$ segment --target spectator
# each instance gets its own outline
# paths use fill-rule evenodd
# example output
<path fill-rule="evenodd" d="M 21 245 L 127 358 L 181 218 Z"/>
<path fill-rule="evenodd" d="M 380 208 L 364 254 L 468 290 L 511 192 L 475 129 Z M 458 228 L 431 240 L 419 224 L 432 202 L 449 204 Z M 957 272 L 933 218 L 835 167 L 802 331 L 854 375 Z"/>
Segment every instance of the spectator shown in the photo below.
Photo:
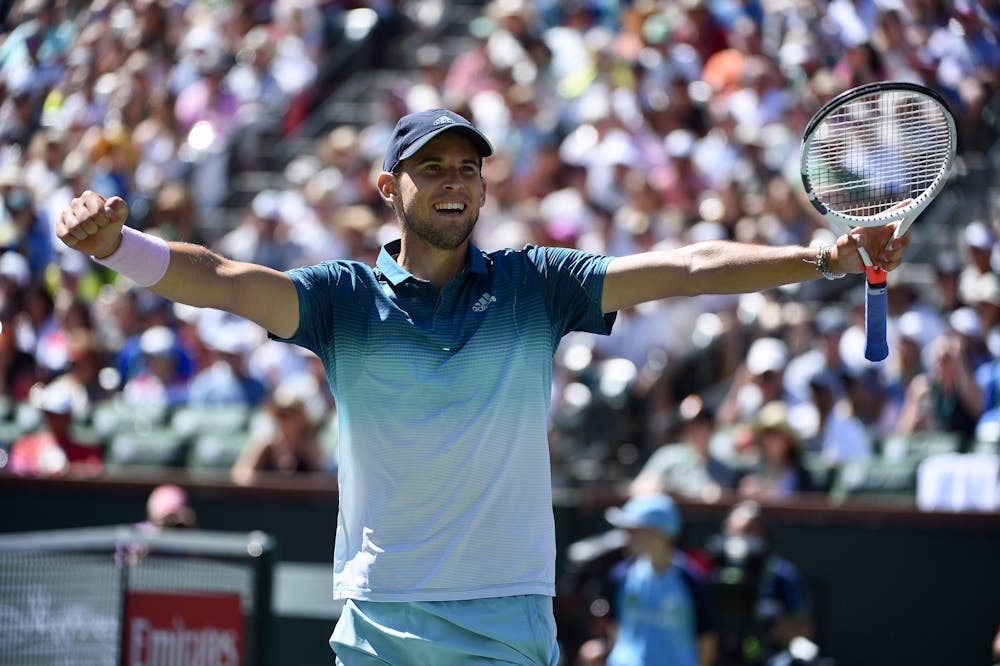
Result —
<path fill-rule="evenodd" d="M 33 356 L 20 346 L 16 327 L 0 318 L 0 393 L 19 403 L 28 399 L 31 387 L 37 380 L 37 368 Z"/>
<path fill-rule="evenodd" d="M 0 320 L 12 320 L 14 316 L 22 307 L 24 294 L 23 290 L 28 284 L 31 279 L 30 268 L 27 260 L 24 255 L 16 251 L 10 250 L 0 253 Z"/>
<path fill-rule="evenodd" d="M 139 348 L 143 359 L 144 367 L 140 372 L 126 382 L 123 388 L 123 396 L 129 404 L 151 404 L 174 408 L 188 401 L 188 380 L 181 372 L 179 365 L 180 351 L 177 345 L 175 332 L 165 326 L 153 326 L 140 336 Z"/>
<path fill-rule="evenodd" d="M 163 529 L 194 528 L 197 524 L 197 514 L 190 504 L 187 492 L 181 487 L 174 484 L 162 484 L 155 487 L 148 496 L 146 506 L 146 520 L 139 525 L 140 529 L 152 531 L 158 531 Z"/>
<path fill-rule="evenodd" d="M 768 402 L 761 410 L 755 424 L 752 445 L 757 461 L 739 482 L 738 491 L 742 496 L 752 499 L 787 499 L 798 493 L 814 490 L 810 472 L 803 465 L 803 444 L 799 433 L 795 431 L 789 421 L 787 404 L 777 401 Z"/>
<path fill-rule="evenodd" d="M 100 381 L 100 371 L 104 368 L 107 355 L 100 345 L 96 335 L 91 329 L 80 327 L 70 329 L 68 334 L 67 349 L 68 364 L 64 377 L 70 379 L 77 385 L 81 387 L 86 395 L 88 410 L 96 404 L 112 397 L 113 393 Z"/>
<path fill-rule="evenodd" d="M 949 313 L 965 305 L 972 305 L 963 301 L 959 288 L 960 278 L 964 265 L 956 252 L 947 251 L 938 255 L 935 261 L 935 283 L 938 296 L 937 305 L 942 313 Z"/>
<path fill-rule="evenodd" d="M 252 408 L 260 404 L 266 396 L 268 389 L 262 382 L 248 374 L 246 364 L 247 358 L 253 346 L 261 341 L 257 329 L 243 322 L 234 322 L 226 318 L 202 315 L 199 327 L 200 339 L 205 341 L 209 354 L 207 365 L 196 373 L 189 384 L 188 403 L 195 405 L 242 405 Z"/>
<path fill-rule="evenodd" d="M 165 239 L 200 244 L 206 244 L 208 240 L 202 230 L 198 228 L 194 206 L 190 193 L 183 183 L 175 181 L 168 181 L 160 188 L 153 202 L 150 221 L 154 226 L 149 231 Z"/>
<path fill-rule="evenodd" d="M 39 430 L 24 435 L 15 441 L 11 447 L 9 467 L 14 474 L 49 476 L 63 474 L 71 470 L 92 474 L 99 473 L 102 465 L 102 452 L 97 446 L 76 441 L 70 428 L 74 415 L 81 416 L 87 411 L 87 396 L 85 390 L 69 375 L 58 378 L 44 386 L 36 386 L 32 391 L 32 396 L 43 415 L 43 425 Z"/>
<path fill-rule="evenodd" d="M 995 237 L 992 230 L 981 220 L 974 220 L 964 227 L 961 239 L 961 247 L 965 254 L 966 263 L 959 276 L 959 292 L 963 302 L 970 305 L 975 303 L 978 299 L 979 284 L 982 276 L 991 273 L 990 259 L 995 245 Z"/>
<path fill-rule="evenodd" d="M 814 375 L 825 370 L 838 375 L 848 371 L 848 366 L 841 353 L 841 345 L 844 333 L 850 325 L 846 309 L 839 305 L 827 305 L 813 316 L 807 342 L 810 346 L 790 359 L 785 369 L 784 384 L 787 391 L 801 401 L 811 401 L 813 397 L 808 383 Z"/>
<path fill-rule="evenodd" d="M 937 337 L 926 350 L 926 371 L 912 380 L 907 389 L 896 430 L 898 434 L 907 435 L 923 431 L 942 431 L 956 433 L 967 441 L 974 436 L 977 423 L 983 411 L 983 394 L 975 379 L 966 348 L 960 336 L 950 333 Z"/>
<path fill-rule="evenodd" d="M 652 493 L 664 493 L 674 496 L 710 502 L 718 500 L 723 493 L 735 490 L 737 473 L 726 463 L 716 457 L 711 450 L 711 440 L 715 429 L 713 412 L 704 403 L 700 396 L 690 395 L 681 401 L 678 409 L 679 435 L 677 441 L 664 444 L 655 451 L 630 485 L 630 495 L 635 496 Z"/>
<path fill-rule="evenodd" d="M 717 411 L 717 423 L 724 426 L 729 425 L 751 423 L 764 405 L 780 400 L 786 403 L 798 402 L 784 387 L 784 375 L 789 356 L 787 344 L 777 337 L 762 337 L 753 341 L 747 351 L 745 363 L 738 371 Z"/>
<path fill-rule="evenodd" d="M 262 264 L 277 269 L 286 269 L 296 266 L 303 252 L 299 246 L 289 238 L 289 225 L 283 217 L 282 212 L 283 199 L 281 193 L 275 190 L 263 190 L 254 197 L 250 209 L 235 229 L 227 233 L 218 243 L 219 250 L 239 260 Z"/>
<path fill-rule="evenodd" d="M 871 367 L 867 368 L 848 368 L 843 376 L 845 394 L 847 401 L 853 408 L 853 414 L 875 441 L 880 441 L 893 432 L 898 416 L 901 397 L 897 400 L 894 392 L 887 387 L 884 375 L 878 368 Z"/>
<path fill-rule="evenodd" d="M 611 508 L 606 515 L 612 525 L 627 530 L 630 557 L 612 569 L 609 583 L 614 625 L 606 641 L 608 666 L 708 666 L 714 663 L 718 651 L 713 614 L 701 574 L 676 546 L 682 527 L 682 515 L 673 500 L 663 494 L 650 494 L 631 499 L 621 508 Z M 593 643 L 582 647 L 580 651 L 594 660 L 601 654 L 602 639 L 595 639 Z"/>
<path fill-rule="evenodd" d="M 775 552 L 767 536 L 761 504 L 747 499 L 734 505 L 723 521 L 721 533 L 709 539 L 708 550 L 713 560 L 713 568 L 709 578 L 713 600 L 721 617 L 728 617 L 728 624 L 720 629 L 720 659 L 721 663 L 758 664 L 792 663 L 784 653 L 794 637 L 813 638 L 813 621 L 805 579 L 795 565 Z"/>
<path fill-rule="evenodd" d="M 991 336 L 1000 334 L 1000 275 L 993 273 L 985 273 L 977 281 L 971 305 L 975 308 L 980 320 L 984 335 L 987 339 Z"/>
<path fill-rule="evenodd" d="M 46 220 L 36 210 L 31 191 L 25 185 L 17 185 L 3 190 L 4 215 L 12 226 L 11 232 L 7 238 L 0 239 L 4 249 L 16 251 L 26 257 L 29 263 L 31 279 L 36 281 L 41 279 L 47 266 L 54 256 L 52 241 L 54 237 L 52 229 Z"/>
<path fill-rule="evenodd" d="M 236 133 L 239 101 L 226 84 L 225 76 L 230 66 L 230 54 L 216 50 L 211 50 L 201 55 L 197 62 L 197 78 L 178 92 L 175 103 L 175 115 L 178 128 L 187 138 L 186 145 L 194 158 L 194 173 L 190 185 L 195 204 L 202 209 L 220 208 L 228 194 L 229 184 L 229 164 L 234 146 L 232 142 Z"/>
<path fill-rule="evenodd" d="M 320 398 L 317 382 L 290 380 L 279 386 L 267 407 L 268 423 L 252 436 L 243 452 L 233 466 L 231 473 L 234 482 L 244 485 L 253 483 L 263 473 L 293 474 L 298 473 L 321 473 L 328 469 L 318 434 L 325 406 Z"/>
<path fill-rule="evenodd" d="M 827 369 L 815 374 L 810 380 L 810 387 L 819 418 L 819 429 L 816 450 L 825 464 L 832 469 L 848 461 L 870 459 L 873 455 L 873 445 L 872 438 L 861 421 L 853 414 L 852 405 L 844 398 L 844 385 L 840 376 Z"/>

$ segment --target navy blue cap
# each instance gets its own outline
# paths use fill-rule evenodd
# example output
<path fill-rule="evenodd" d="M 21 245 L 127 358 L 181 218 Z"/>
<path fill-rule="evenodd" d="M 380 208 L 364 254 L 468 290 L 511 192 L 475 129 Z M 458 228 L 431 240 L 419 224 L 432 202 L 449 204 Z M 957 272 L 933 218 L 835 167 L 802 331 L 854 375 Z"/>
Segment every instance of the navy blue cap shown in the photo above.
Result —
<path fill-rule="evenodd" d="M 492 155 L 494 149 L 488 139 L 465 118 L 449 110 L 443 109 L 432 109 L 409 114 L 398 121 L 389 140 L 385 155 L 383 166 L 384 171 L 391 172 L 402 161 L 414 154 L 433 138 L 445 131 L 457 131 L 467 136 L 472 142 L 481 158 Z"/>

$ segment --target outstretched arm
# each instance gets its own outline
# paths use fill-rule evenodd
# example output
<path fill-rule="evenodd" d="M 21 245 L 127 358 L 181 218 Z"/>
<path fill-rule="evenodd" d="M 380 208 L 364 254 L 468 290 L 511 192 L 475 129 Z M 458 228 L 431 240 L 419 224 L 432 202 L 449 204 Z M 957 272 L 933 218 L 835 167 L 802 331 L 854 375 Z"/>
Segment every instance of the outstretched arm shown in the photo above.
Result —
<path fill-rule="evenodd" d="M 173 242 L 167 244 L 169 259 L 164 273 L 148 288 L 168 299 L 188 305 L 220 309 L 249 319 L 281 337 L 291 337 L 298 328 L 298 301 L 296 289 L 290 278 L 282 272 L 260 265 L 229 260 L 198 245 Z M 67 246 L 103 260 L 121 250 L 124 223 L 128 215 L 128 205 L 119 197 L 107 199 L 89 190 L 73 200 L 57 221 L 56 234 Z"/>
<path fill-rule="evenodd" d="M 819 274 L 812 262 L 817 258 L 817 249 L 801 246 L 771 246 L 722 241 L 706 241 L 675 249 L 648 252 L 614 258 L 607 269 L 602 298 L 602 311 L 611 312 L 644 302 L 673 296 L 706 294 L 747 293 L 817 278 Z M 895 224 L 874 228 L 857 228 L 852 234 L 841 236 L 829 252 L 830 271 L 834 273 L 859 273 L 865 270 L 857 249 L 864 245 L 875 264 L 888 271 L 897 267 L 909 242 L 908 232 L 897 239 L 892 238 Z"/>

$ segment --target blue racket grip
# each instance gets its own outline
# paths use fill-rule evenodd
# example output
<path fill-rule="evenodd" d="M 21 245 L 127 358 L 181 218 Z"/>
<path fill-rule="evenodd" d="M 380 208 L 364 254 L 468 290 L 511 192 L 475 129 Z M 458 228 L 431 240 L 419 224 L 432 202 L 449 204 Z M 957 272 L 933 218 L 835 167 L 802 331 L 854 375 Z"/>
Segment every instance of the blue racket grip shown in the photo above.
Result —
<path fill-rule="evenodd" d="M 887 321 L 887 275 L 885 271 L 876 267 L 869 267 L 867 271 L 866 310 L 866 341 L 865 358 L 870 361 L 876 362 L 884 360 L 888 355 L 888 349 L 886 329 Z"/>

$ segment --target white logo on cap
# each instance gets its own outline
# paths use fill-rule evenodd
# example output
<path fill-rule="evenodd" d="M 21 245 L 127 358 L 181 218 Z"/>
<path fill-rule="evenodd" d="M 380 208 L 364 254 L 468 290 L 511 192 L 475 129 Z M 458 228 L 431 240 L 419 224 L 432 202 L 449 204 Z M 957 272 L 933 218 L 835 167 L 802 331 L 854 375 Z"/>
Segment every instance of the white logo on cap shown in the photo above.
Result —
<path fill-rule="evenodd" d="M 446 115 L 442 115 L 437 118 L 433 123 L 434 126 L 445 124 L 453 123 L 454 121 L 450 117 Z"/>

